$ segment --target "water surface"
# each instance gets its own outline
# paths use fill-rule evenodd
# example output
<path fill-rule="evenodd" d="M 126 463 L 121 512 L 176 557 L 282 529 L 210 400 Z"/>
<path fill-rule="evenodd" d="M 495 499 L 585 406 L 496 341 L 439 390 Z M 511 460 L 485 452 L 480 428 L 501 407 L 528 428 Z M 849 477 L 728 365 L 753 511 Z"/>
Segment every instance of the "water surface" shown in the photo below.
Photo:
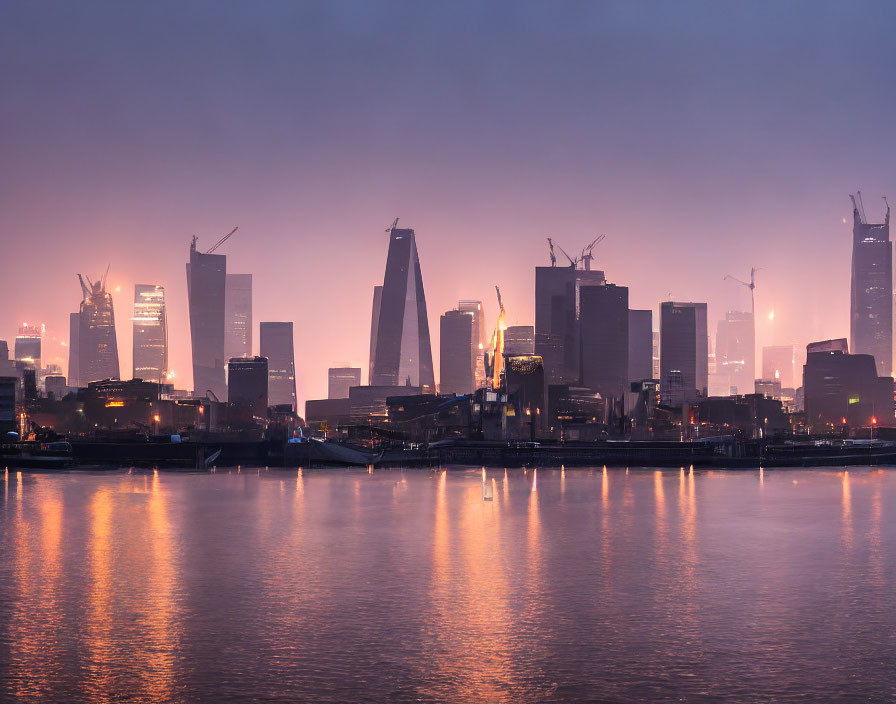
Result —
<path fill-rule="evenodd" d="M 480 471 L 233 470 L 207 474 L 153 472 L 0 474 L 0 701 L 234 701 L 397 702 L 896 701 L 896 474 L 893 470 L 720 472 L 597 469 L 488 471 L 494 499 L 484 502 Z"/>

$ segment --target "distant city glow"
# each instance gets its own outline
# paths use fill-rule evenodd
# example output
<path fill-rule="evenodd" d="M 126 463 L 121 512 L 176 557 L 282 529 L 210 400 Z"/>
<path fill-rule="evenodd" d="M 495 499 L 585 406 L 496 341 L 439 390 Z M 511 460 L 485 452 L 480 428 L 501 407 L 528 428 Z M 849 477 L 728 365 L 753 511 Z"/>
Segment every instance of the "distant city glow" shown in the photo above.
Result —
<path fill-rule="evenodd" d="M 774 320 L 775 316 L 775 312 L 773 311 L 772 311 L 768 314 L 768 318 L 770 321 Z"/>

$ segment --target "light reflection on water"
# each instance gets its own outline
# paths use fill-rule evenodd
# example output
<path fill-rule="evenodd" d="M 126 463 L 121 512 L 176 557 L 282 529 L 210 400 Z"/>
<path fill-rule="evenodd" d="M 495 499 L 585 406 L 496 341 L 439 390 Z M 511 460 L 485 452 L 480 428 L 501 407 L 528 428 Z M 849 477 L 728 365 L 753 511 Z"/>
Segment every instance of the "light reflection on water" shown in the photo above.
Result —
<path fill-rule="evenodd" d="M 486 702 L 605 700 L 614 701 L 888 701 L 896 698 L 894 527 L 886 522 L 888 504 L 896 499 L 896 473 L 890 470 L 722 472 L 592 469 L 486 470 L 494 500 L 483 501 L 481 471 L 307 471 L 244 468 L 207 475 L 158 472 L 39 474 L 9 472 L 0 486 L 0 701 L 240 701 L 244 700 Z"/>

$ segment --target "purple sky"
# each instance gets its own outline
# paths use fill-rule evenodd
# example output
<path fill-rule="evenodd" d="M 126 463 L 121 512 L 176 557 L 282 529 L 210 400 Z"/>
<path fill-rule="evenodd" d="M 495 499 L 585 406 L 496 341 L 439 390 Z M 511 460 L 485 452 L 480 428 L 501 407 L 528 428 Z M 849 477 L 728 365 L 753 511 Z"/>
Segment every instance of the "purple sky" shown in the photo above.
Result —
<path fill-rule="evenodd" d="M 870 219 L 883 216 L 882 193 L 896 197 L 893 68 L 896 64 L 896 6 L 891 3 L 495 2 L 36 3 L 7 0 L 0 5 L 0 244 L 6 260 L 0 284 L 0 338 L 12 340 L 21 321 L 46 323 L 50 336 L 67 340 L 67 318 L 81 299 L 76 272 L 97 277 L 110 262 L 123 375 L 130 373 L 133 283 L 161 283 L 168 291 L 172 363 L 182 387 L 191 387 L 185 270 L 191 234 L 207 246 L 238 224 L 241 230 L 224 246 L 230 271 L 255 274 L 255 320 L 295 320 L 299 400 L 325 396 L 327 366 L 367 365 L 372 286 L 383 279 L 388 225 L 396 217 L 417 230 L 437 371 L 439 315 L 462 298 L 482 298 L 494 325 L 494 284 L 501 285 L 510 324 L 532 324 L 535 264 L 547 264 L 546 235 L 569 251 L 606 232 L 595 262 L 614 282 L 630 286 L 632 306 L 654 308 L 667 297 L 709 302 L 711 326 L 740 295 L 725 273 L 746 277 L 757 266 L 758 345 L 847 336 L 851 208 L 847 194 L 862 188 Z M 59 344 L 51 343 L 45 359 L 64 362 Z"/>

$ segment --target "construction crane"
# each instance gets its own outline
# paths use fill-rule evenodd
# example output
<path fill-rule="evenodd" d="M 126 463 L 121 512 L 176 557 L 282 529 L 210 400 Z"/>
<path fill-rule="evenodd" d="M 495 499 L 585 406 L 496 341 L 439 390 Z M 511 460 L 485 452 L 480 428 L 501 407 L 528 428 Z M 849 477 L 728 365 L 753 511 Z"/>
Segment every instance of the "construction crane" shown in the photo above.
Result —
<path fill-rule="evenodd" d="M 569 261 L 571 269 L 576 269 L 580 259 L 576 258 L 575 260 L 568 255 L 563 248 L 558 245 L 557 246 L 560 250 Z"/>
<path fill-rule="evenodd" d="M 581 260 L 584 264 L 584 268 L 587 272 L 591 270 L 591 263 L 594 258 L 592 251 L 594 247 L 605 239 L 606 235 L 601 234 L 582 250 Z"/>
<path fill-rule="evenodd" d="M 750 279 L 749 283 L 741 280 L 731 275 L 726 275 L 723 280 L 732 280 L 750 290 L 751 300 L 751 314 L 753 315 L 754 325 L 755 327 L 755 307 L 754 292 L 756 287 L 755 284 L 755 273 L 759 270 L 755 268 L 751 268 L 750 275 Z"/>
<path fill-rule="evenodd" d="M 552 268 L 556 266 L 556 259 L 553 242 L 551 238 L 546 238 L 549 245 L 549 254 Z"/>
<path fill-rule="evenodd" d="M 391 231 L 396 229 L 399 221 L 399 217 L 396 217 L 391 226 L 386 229 L 385 231 L 386 233 L 390 233 Z"/>
<path fill-rule="evenodd" d="M 238 230 L 238 226 L 224 236 L 207 251 L 206 254 L 211 254 L 214 252 L 222 245 Z"/>

